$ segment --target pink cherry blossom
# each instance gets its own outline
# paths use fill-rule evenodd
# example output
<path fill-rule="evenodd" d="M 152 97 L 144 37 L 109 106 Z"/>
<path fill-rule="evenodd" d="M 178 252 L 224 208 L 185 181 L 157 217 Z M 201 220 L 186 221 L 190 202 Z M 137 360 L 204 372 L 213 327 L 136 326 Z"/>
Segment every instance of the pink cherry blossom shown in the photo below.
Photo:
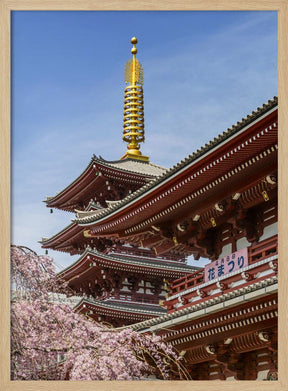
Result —
<path fill-rule="evenodd" d="M 188 376 L 181 362 L 181 357 L 175 352 L 171 346 L 163 342 L 159 336 L 138 333 L 129 328 L 119 331 L 100 324 L 83 315 L 74 312 L 71 306 L 56 299 L 51 293 L 65 293 L 68 297 L 74 294 L 64 282 L 58 279 L 52 258 L 45 256 L 39 256 L 28 248 L 12 246 L 11 252 L 12 288 L 13 293 L 11 309 L 11 376 L 12 380 L 142 380 L 153 374 L 160 379 L 171 379 L 171 374 L 178 379 L 187 379 Z"/>

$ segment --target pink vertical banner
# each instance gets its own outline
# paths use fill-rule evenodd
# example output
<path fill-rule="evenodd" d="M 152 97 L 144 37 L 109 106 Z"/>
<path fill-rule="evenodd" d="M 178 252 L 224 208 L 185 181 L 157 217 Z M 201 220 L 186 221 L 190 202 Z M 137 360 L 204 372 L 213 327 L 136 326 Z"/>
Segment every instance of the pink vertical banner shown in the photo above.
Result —
<path fill-rule="evenodd" d="M 210 263 L 205 266 L 204 275 L 204 280 L 205 282 L 217 279 L 228 274 L 239 270 L 244 267 L 248 266 L 248 251 L 247 247 L 242 249 L 215 261 Z"/>

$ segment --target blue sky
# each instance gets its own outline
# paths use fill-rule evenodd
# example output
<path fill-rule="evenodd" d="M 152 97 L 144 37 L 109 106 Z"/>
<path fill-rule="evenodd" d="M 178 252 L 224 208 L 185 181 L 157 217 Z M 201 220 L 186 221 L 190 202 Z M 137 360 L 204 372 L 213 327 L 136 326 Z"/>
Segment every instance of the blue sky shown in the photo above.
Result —
<path fill-rule="evenodd" d="M 141 148 L 143 154 L 150 156 L 150 161 L 169 168 L 277 94 L 277 12 L 267 11 L 167 11 L 110 12 L 98 11 L 42 11 L 14 11 L 12 15 L 12 237 L 12 243 L 29 246 L 40 254 L 44 251 L 37 242 L 43 237 L 50 237 L 70 223 L 74 214 L 55 210 L 51 215 L 42 200 L 59 192 L 78 176 L 88 164 L 93 154 L 100 155 L 108 160 L 118 160 L 125 152 L 126 148 L 122 140 L 123 105 L 124 97 L 124 64 L 131 56 L 131 36 L 138 37 L 138 58 L 144 68 L 145 143 Z M 66 266 L 76 259 L 59 252 L 48 251 L 58 265 Z"/>

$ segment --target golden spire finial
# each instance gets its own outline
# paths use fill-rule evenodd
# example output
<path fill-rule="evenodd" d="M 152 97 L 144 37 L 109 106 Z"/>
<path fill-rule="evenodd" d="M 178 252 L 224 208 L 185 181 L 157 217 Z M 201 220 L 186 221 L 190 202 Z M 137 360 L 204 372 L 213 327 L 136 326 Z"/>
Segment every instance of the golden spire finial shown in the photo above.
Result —
<path fill-rule="evenodd" d="M 123 140 L 128 143 L 127 150 L 122 159 L 127 158 L 132 158 L 144 161 L 149 161 L 148 157 L 141 154 L 139 144 L 145 140 L 144 133 L 144 115 L 143 92 L 142 86 L 143 84 L 143 69 L 141 63 L 136 59 L 137 49 L 135 45 L 138 43 L 136 36 L 130 40 L 133 45 L 131 52 L 133 56 L 132 60 L 128 60 L 125 66 L 125 81 L 127 85 L 125 89 L 124 108 Z"/>

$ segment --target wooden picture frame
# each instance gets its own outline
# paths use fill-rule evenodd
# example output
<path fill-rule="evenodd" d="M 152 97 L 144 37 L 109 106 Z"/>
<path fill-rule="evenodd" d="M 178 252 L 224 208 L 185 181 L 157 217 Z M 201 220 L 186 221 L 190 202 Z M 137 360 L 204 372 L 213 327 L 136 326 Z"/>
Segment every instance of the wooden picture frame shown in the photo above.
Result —
<path fill-rule="evenodd" d="M 287 277 L 288 271 L 286 257 L 288 242 L 285 236 L 288 232 L 287 221 L 287 194 L 288 138 L 286 134 L 288 127 L 288 95 L 287 91 L 288 57 L 287 53 L 288 21 L 288 0 L 246 0 L 241 2 L 233 0 L 188 0 L 184 1 L 158 0 L 156 2 L 139 0 L 118 1 L 85 0 L 0 0 L 1 9 L 0 22 L 1 30 L 0 39 L 1 55 L 0 82 L 1 96 L 1 106 L 0 121 L 1 125 L 0 154 L 1 161 L 0 165 L 1 245 L 0 301 L 1 305 L 0 328 L 1 332 L 0 369 L 0 389 L 4 391 L 13 390 L 95 390 L 132 390 L 136 385 L 139 390 L 189 390 L 194 389 L 207 391 L 212 390 L 284 390 L 288 389 L 288 333 L 287 312 L 288 282 Z M 15 10 L 82 10 L 195 10 L 268 10 L 278 11 L 279 61 L 279 120 L 280 126 L 279 139 L 279 175 L 280 179 L 279 198 L 279 268 L 280 272 L 279 293 L 279 380 L 275 382 L 253 382 L 249 381 L 231 382 L 175 381 L 127 382 L 92 382 L 56 381 L 52 382 L 10 381 L 10 330 L 9 326 L 10 312 L 10 270 L 9 266 L 10 248 L 10 137 L 10 37 L 10 28 L 11 12 Z"/>

